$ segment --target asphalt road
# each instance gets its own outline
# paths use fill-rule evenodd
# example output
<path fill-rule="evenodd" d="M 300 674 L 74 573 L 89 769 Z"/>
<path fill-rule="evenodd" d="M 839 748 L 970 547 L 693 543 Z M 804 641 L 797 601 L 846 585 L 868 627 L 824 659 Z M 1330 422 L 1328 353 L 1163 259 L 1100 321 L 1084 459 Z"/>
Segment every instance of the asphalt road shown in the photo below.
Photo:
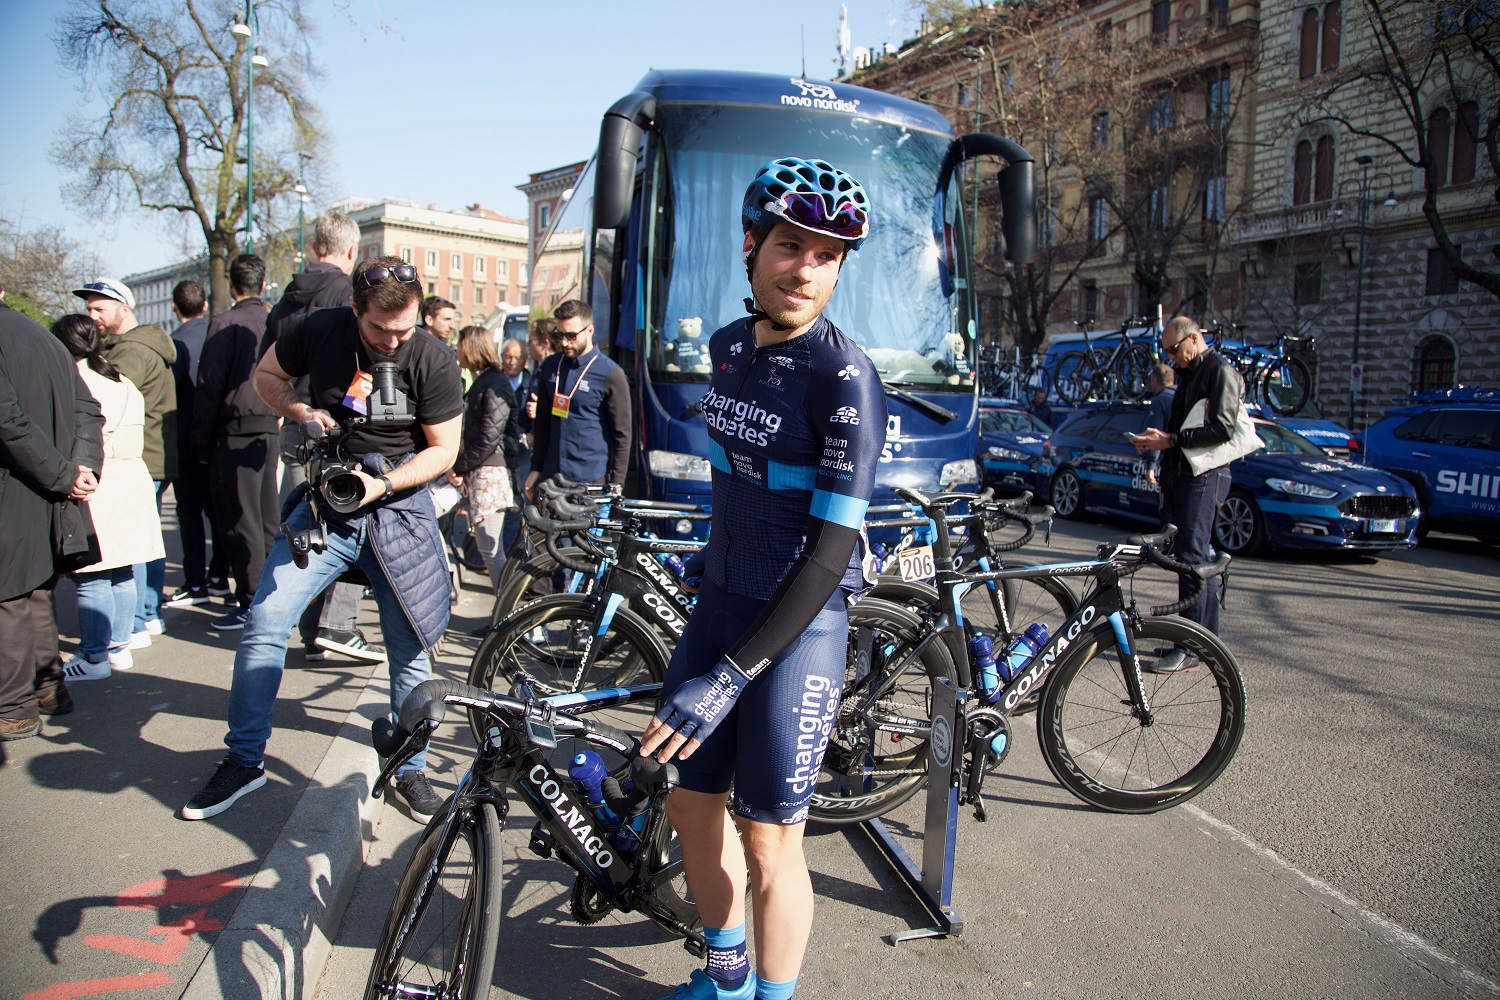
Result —
<path fill-rule="evenodd" d="M 812 829 L 807 847 L 820 909 L 799 995 L 838 998 L 934 996 L 1121 997 L 1500 997 L 1500 794 L 1500 672 L 1492 665 L 1500 637 L 1500 552 L 1436 535 L 1422 549 L 1377 557 L 1278 555 L 1235 563 L 1222 629 L 1244 672 L 1249 701 L 1248 729 L 1237 759 L 1215 785 L 1189 804 L 1148 818 L 1113 816 L 1084 807 L 1051 781 L 1024 723 L 1002 775 L 986 786 L 991 820 L 960 822 L 953 904 L 967 922 L 962 936 L 888 946 L 882 934 L 926 923 L 920 910 L 859 829 Z M 506 838 L 505 923 L 494 997 L 561 998 L 660 997 L 694 967 L 690 957 L 641 920 L 613 916 L 594 927 L 578 927 L 567 918 L 567 868 L 525 850 L 530 823 L 519 810 Z M 419 830 L 402 812 L 388 806 L 376 825 L 367 864 L 317 995 L 329 999 L 359 994 L 395 883 Z M 1096 543 L 1128 533 L 1116 524 L 1059 523 L 1049 550 L 1036 543 L 1020 554 L 1034 562 L 1091 554 Z M 435 782 L 449 785 L 464 761 L 465 735 L 454 728 L 434 756 Z M 918 802 L 891 817 L 909 852 L 920 858 Z M 1136 576 L 1140 603 L 1162 602 L 1173 585 L 1163 573 Z"/>

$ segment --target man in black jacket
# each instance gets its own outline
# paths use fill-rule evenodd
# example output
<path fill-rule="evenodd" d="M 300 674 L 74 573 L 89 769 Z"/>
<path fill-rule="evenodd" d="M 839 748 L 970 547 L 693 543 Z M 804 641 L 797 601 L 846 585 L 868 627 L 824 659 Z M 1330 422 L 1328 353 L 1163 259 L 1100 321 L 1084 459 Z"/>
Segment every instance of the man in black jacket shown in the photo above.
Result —
<path fill-rule="evenodd" d="M 235 584 L 236 606 L 211 624 L 220 630 L 242 630 L 266 556 L 278 530 L 275 441 L 279 428 L 280 415 L 260 398 L 253 384 L 253 373 L 265 346 L 267 310 L 259 296 L 265 285 L 265 264 L 256 254 L 240 254 L 230 263 L 229 276 L 234 305 L 211 320 L 198 370 L 190 445 L 200 462 L 208 462 L 213 514 Z"/>
<path fill-rule="evenodd" d="M 1231 478 L 1227 464 L 1195 475 L 1183 452 L 1183 448 L 1204 448 L 1229 442 L 1243 401 L 1243 385 L 1237 372 L 1205 343 L 1199 324 L 1187 317 L 1177 317 L 1167 324 L 1160 344 L 1183 377 L 1172 399 L 1171 412 L 1165 428 L 1151 427 L 1133 439 L 1138 451 L 1161 451 L 1162 517 L 1177 526 L 1172 555 L 1191 566 L 1212 562 L 1213 524 L 1218 511 L 1228 494 Z M 1219 579 L 1214 576 L 1205 583 L 1198 603 L 1183 614 L 1217 634 Z M 1143 669 L 1161 674 L 1194 668 L 1197 659 L 1179 648 Z M 1178 598 L 1186 597 L 1196 582 L 1181 578 Z M 1203 409 L 1201 421 L 1186 419 L 1200 401 Z"/>
<path fill-rule="evenodd" d="M 349 306 L 353 289 L 350 277 L 356 261 L 359 233 L 358 225 L 347 215 L 329 211 L 314 222 L 313 252 L 318 259 L 294 276 L 268 318 L 266 342 L 272 344 L 316 310 Z M 357 583 L 337 582 L 310 604 L 299 624 L 304 660 L 322 661 L 330 650 L 369 662 L 383 662 L 384 652 L 370 643 L 356 624 L 359 600 L 364 588 Z M 289 425 L 281 430 L 280 451 L 283 467 L 280 500 L 284 506 L 291 494 L 307 478 L 297 451 L 305 439 L 300 425 Z M 300 402 L 312 403 L 307 376 L 294 380 L 294 389 Z"/>
<path fill-rule="evenodd" d="M 69 498 L 84 500 L 95 490 L 103 461 L 101 408 L 85 387 L 72 357 L 47 330 L 4 304 L 0 289 L 0 511 L 0 551 L 6 555 L 0 562 L 0 740 L 22 739 L 40 732 L 40 714 L 59 715 L 72 711 L 72 701 L 64 685 L 58 645 L 53 587 L 56 577 L 52 539 L 54 505 Z"/>

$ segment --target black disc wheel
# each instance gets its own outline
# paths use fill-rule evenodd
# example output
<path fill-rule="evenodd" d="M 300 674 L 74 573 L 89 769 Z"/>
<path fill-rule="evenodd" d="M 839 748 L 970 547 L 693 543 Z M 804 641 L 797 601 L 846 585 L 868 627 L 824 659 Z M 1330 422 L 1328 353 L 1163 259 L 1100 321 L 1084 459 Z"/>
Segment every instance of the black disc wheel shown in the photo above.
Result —
<path fill-rule="evenodd" d="M 1265 532 L 1263 518 L 1255 501 L 1249 494 L 1239 491 L 1232 491 L 1219 509 L 1214 526 L 1215 547 L 1234 556 L 1253 555 L 1265 547 Z"/>
<path fill-rule="evenodd" d="M 846 677 L 839 711 L 810 805 L 810 819 L 843 825 L 878 817 L 906 801 L 923 786 L 927 769 L 928 740 L 932 711 L 932 687 L 936 678 L 954 678 L 954 667 L 941 641 L 930 642 L 913 656 L 914 649 L 924 636 L 920 618 L 906 608 L 867 597 L 851 608 Z"/>
<path fill-rule="evenodd" d="M 1245 723 L 1245 695 L 1240 672 L 1232 654 L 1210 633 L 1194 623 L 1174 616 L 1145 619 L 1127 634 L 1143 668 L 1158 660 L 1157 648 L 1177 646 L 1198 659 L 1195 668 L 1171 674 L 1141 673 L 1148 708 L 1144 711 L 1133 703 L 1125 675 L 1126 667 L 1112 629 L 1103 622 L 1083 634 L 1056 665 L 1045 687 L 1038 715 L 1038 735 L 1044 759 L 1057 780 L 1078 798 L 1103 810 L 1127 813 L 1152 813 L 1186 801 L 1210 785 L 1230 763 L 1241 741 Z"/>
<path fill-rule="evenodd" d="M 1049 500 L 1058 516 L 1068 519 L 1073 519 L 1082 515 L 1082 483 L 1076 472 L 1069 468 L 1063 468 L 1056 473 L 1051 484 Z"/>
<path fill-rule="evenodd" d="M 499 935 L 502 877 L 499 820 L 494 806 L 486 802 L 475 802 L 459 810 L 450 825 L 442 813 L 428 825 L 402 877 L 377 949 L 364 995 L 367 1000 L 420 997 L 464 999 L 488 997 Z"/>
<path fill-rule="evenodd" d="M 662 681 L 670 656 L 658 633 L 627 607 L 617 609 L 604 633 L 596 635 L 596 601 L 589 596 L 551 595 L 523 606 L 496 626 L 483 638 L 471 664 L 467 683 L 486 690 L 505 691 L 518 671 L 530 676 L 539 694 L 549 695 Z M 476 741 L 482 737 L 483 713 L 469 712 Z"/>
<path fill-rule="evenodd" d="M 1286 357 L 1276 361 L 1265 371 L 1261 381 L 1261 397 L 1278 415 L 1291 416 L 1299 412 L 1307 402 L 1311 394 L 1312 384 L 1310 369 L 1300 358 Z"/>

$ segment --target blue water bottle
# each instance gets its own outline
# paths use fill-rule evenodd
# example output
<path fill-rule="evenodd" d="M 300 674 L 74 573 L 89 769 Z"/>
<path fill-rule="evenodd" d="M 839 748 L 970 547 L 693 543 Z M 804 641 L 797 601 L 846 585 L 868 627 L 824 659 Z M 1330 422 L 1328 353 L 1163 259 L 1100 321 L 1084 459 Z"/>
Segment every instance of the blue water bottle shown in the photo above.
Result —
<path fill-rule="evenodd" d="M 1048 629 L 1045 623 L 1033 623 L 1027 627 L 1021 635 L 1016 637 L 1006 649 L 1001 671 L 1006 684 L 1026 669 L 1031 660 L 1047 642 L 1049 635 Z"/>
<path fill-rule="evenodd" d="M 604 828 L 612 845 L 624 853 L 633 850 L 640 842 L 635 833 L 608 804 L 605 795 L 605 785 L 612 780 L 602 759 L 593 750 L 586 750 L 579 753 L 573 758 L 569 768 L 569 775 L 582 793 L 588 806 Z M 616 783 L 612 791 L 616 796 L 621 793 Z"/>
<path fill-rule="evenodd" d="M 991 704 L 998 696 L 1001 680 L 994 654 L 993 641 L 989 635 L 977 634 L 968 640 L 970 658 L 974 666 L 981 700 Z"/>
<path fill-rule="evenodd" d="M 684 571 L 684 563 L 680 556 L 674 553 L 668 553 L 661 557 L 661 560 L 676 578 L 682 578 Z"/>

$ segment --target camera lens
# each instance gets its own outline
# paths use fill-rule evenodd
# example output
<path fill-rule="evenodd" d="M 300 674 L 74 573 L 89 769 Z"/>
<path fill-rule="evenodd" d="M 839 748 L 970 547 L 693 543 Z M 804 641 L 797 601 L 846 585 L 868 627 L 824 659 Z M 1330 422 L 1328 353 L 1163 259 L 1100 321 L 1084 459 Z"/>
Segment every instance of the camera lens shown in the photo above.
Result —
<path fill-rule="evenodd" d="M 340 513 L 350 513 L 357 509 L 364 496 L 364 485 L 360 478 L 352 472 L 341 470 L 332 470 L 325 476 L 320 484 L 322 495 L 332 508 Z"/>
<path fill-rule="evenodd" d="M 371 380 L 371 395 L 378 398 L 379 402 L 385 406 L 395 406 L 397 399 L 399 366 L 391 362 L 380 362 L 372 365 Z"/>

